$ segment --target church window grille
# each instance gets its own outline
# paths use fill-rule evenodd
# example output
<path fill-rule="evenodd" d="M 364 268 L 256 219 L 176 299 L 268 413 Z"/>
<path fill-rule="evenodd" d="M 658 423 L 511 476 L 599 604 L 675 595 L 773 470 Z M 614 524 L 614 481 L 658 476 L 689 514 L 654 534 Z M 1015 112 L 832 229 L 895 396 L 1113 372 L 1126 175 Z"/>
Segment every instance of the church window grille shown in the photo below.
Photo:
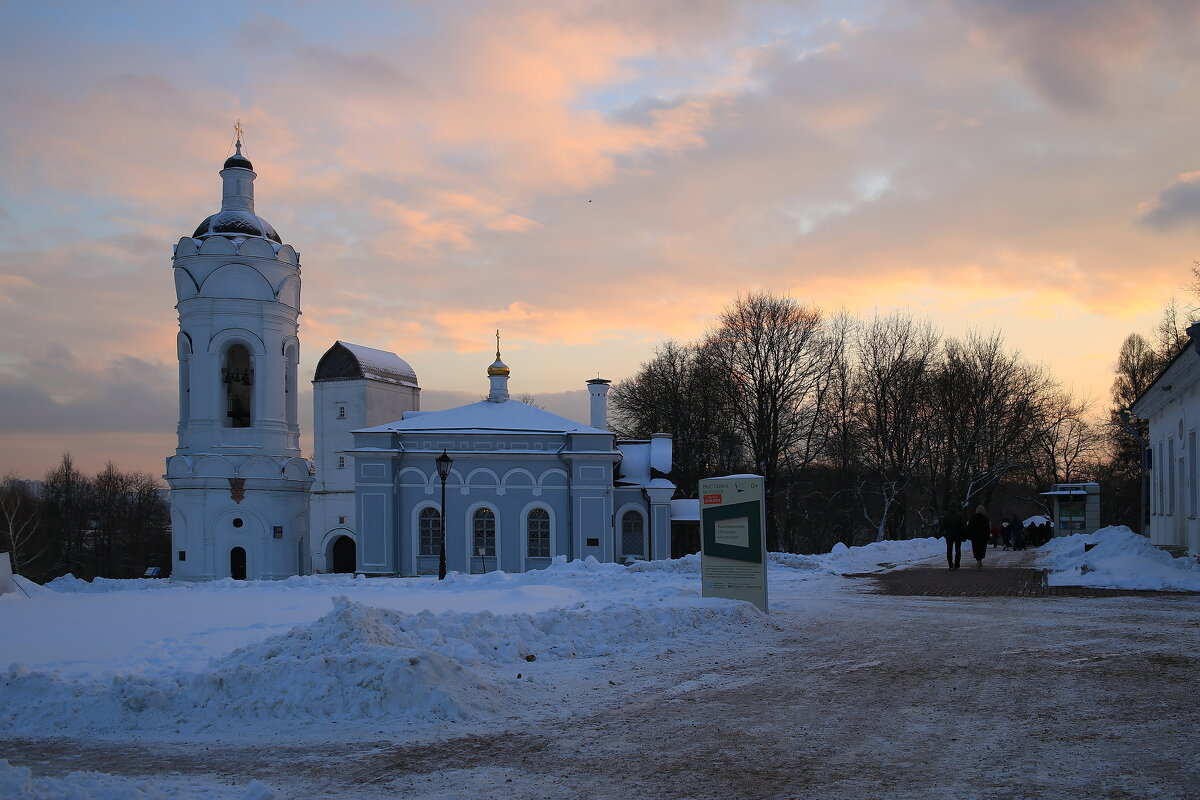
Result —
<path fill-rule="evenodd" d="M 535 508 L 530 511 L 527 520 L 527 554 L 529 558 L 547 558 L 551 557 L 550 532 L 551 527 L 549 514 L 545 509 Z"/>
<path fill-rule="evenodd" d="M 644 556 L 645 552 L 644 539 L 644 519 L 641 513 L 635 510 L 628 510 L 622 516 L 621 520 L 622 554 Z"/>
<path fill-rule="evenodd" d="M 473 555 L 494 558 L 496 554 L 496 522 L 494 512 L 487 508 L 480 508 L 473 514 Z"/>
<path fill-rule="evenodd" d="M 421 510 L 419 517 L 419 556 L 438 556 L 440 551 L 440 514 L 436 508 L 428 506 Z"/>

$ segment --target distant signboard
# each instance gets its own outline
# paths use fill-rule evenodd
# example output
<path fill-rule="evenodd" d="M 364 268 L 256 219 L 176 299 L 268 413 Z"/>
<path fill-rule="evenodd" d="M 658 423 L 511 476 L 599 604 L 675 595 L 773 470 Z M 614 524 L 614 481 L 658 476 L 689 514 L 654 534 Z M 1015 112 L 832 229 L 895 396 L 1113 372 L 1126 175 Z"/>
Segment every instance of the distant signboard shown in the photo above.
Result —
<path fill-rule="evenodd" d="M 740 475 L 705 479 L 699 481 L 702 569 L 702 594 L 706 597 L 720 597 L 750 601 L 764 611 L 768 611 L 764 512 L 764 482 L 760 476 Z"/>
<path fill-rule="evenodd" d="M 16 588 L 11 567 L 10 555 L 7 551 L 0 554 L 0 595 L 16 592 Z"/>

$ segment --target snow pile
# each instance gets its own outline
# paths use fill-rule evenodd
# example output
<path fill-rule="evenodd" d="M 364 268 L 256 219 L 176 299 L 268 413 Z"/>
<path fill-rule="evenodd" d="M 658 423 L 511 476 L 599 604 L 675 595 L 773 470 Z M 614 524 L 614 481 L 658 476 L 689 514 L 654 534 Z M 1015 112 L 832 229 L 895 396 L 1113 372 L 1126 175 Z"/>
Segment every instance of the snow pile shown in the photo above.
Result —
<path fill-rule="evenodd" d="M 768 555 L 768 563 L 777 566 L 832 575 L 842 575 L 890 570 L 905 565 L 935 557 L 943 556 L 945 551 L 944 541 L 936 538 L 916 539 L 874 542 L 863 546 L 849 547 L 842 543 L 836 543 L 829 554 L 805 555 L 773 552 Z"/>
<path fill-rule="evenodd" d="M 1079 534 L 1055 538 L 1039 549 L 1041 566 L 1051 570 L 1048 580 L 1050 586 L 1065 585 L 1150 590 L 1200 591 L 1200 563 L 1190 558 L 1174 558 L 1168 553 L 1153 546 L 1147 538 L 1134 533 L 1126 526 L 1114 526 L 1101 529 L 1090 535 Z M 1085 544 L 1095 545 L 1085 553 Z"/>
<path fill-rule="evenodd" d="M 278 796 L 273 790 L 258 781 L 253 781 L 243 789 L 207 787 L 193 788 L 143 780 L 133 780 L 97 772 L 72 772 L 61 778 L 35 778 L 29 769 L 10 765 L 6 759 L 0 759 L 0 798 L 7 800 L 168 800 L 275 800 Z"/>
<path fill-rule="evenodd" d="M 826 571 L 819 555 L 798 554 L 783 552 L 769 552 L 767 558 L 768 564 L 797 570 Z"/>
<path fill-rule="evenodd" d="M 683 556 L 677 559 L 671 559 L 655 561 L 637 561 L 629 565 L 626 569 L 631 572 L 662 572 L 699 575 L 701 571 L 701 553 L 696 553 Z"/>
<path fill-rule="evenodd" d="M 6 594 L 0 595 L 0 601 L 12 599 L 22 599 L 31 598 L 39 594 L 43 595 L 51 593 L 51 590 L 28 579 L 18 574 L 13 574 L 12 579 L 16 587 L 16 591 Z"/>
<path fill-rule="evenodd" d="M 36 733 L 219 726 L 235 722 L 358 720 L 383 717 L 436 721 L 488 719 L 505 708 L 508 678 L 498 681 L 496 673 L 513 674 L 508 667 L 534 661 L 609 655 L 691 632 L 709 635 L 763 623 L 765 617 L 748 603 L 687 597 L 685 604 L 584 603 L 535 613 L 499 614 L 488 611 L 407 614 L 336 597 L 333 610 L 321 618 L 215 659 L 202 672 L 146 675 L 118 674 L 107 681 L 73 680 L 15 665 L 0 682 L 0 727 Z M 490 573 L 477 583 L 504 581 L 503 573 Z"/>
<path fill-rule="evenodd" d="M 934 538 L 879 542 L 853 548 L 837 543 L 829 554 L 800 554 L 784 552 L 768 552 L 767 557 L 768 566 L 831 575 L 888 570 L 904 564 L 944 555 L 944 541 Z M 631 564 L 627 569 L 634 572 L 663 572 L 699 574 L 701 570 L 701 557 L 698 553 L 675 559 Z"/>
<path fill-rule="evenodd" d="M 90 581 L 77 578 L 70 572 L 45 584 L 45 588 L 61 593 L 102 593 L 120 591 L 154 590 L 161 589 L 169 585 L 166 580 L 150 578 L 122 579 L 113 579 L 98 577 Z M 228 582 L 232 583 L 232 579 L 224 579 Z"/>

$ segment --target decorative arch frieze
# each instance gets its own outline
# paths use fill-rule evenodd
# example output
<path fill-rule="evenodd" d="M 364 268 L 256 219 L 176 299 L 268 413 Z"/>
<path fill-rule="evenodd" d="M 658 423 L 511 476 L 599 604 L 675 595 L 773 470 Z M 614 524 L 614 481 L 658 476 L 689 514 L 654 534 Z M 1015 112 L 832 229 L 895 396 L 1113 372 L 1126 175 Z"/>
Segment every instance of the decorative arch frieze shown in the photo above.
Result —
<path fill-rule="evenodd" d="M 202 241 L 197 253 L 201 255 L 235 255 L 238 249 L 232 240 L 219 236 L 209 236 Z"/>

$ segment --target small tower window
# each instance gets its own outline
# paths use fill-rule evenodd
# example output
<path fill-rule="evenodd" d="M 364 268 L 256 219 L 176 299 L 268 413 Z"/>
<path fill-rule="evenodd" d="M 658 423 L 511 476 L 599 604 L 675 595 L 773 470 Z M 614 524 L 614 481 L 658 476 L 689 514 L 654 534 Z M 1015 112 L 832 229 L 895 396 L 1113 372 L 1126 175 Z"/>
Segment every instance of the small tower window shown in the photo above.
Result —
<path fill-rule="evenodd" d="M 337 469 L 345 469 L 345 456 L 338 456 Z"/>
<path fill-rule="evenodd" d="M 227 408 L 227 426 L 235 428 L 244 428 L 252 426 L 251 406 L 253 378 L 249 352 L 244 345 L 234 344 L 226 352 L 225 365 L 222 369 L 222 378 L 225 389 Z"/>
<path fill-rule="evenodd" d="M 338 405 L 338 419 L 346 419 L 346 407 L 343 405 Z"/>

